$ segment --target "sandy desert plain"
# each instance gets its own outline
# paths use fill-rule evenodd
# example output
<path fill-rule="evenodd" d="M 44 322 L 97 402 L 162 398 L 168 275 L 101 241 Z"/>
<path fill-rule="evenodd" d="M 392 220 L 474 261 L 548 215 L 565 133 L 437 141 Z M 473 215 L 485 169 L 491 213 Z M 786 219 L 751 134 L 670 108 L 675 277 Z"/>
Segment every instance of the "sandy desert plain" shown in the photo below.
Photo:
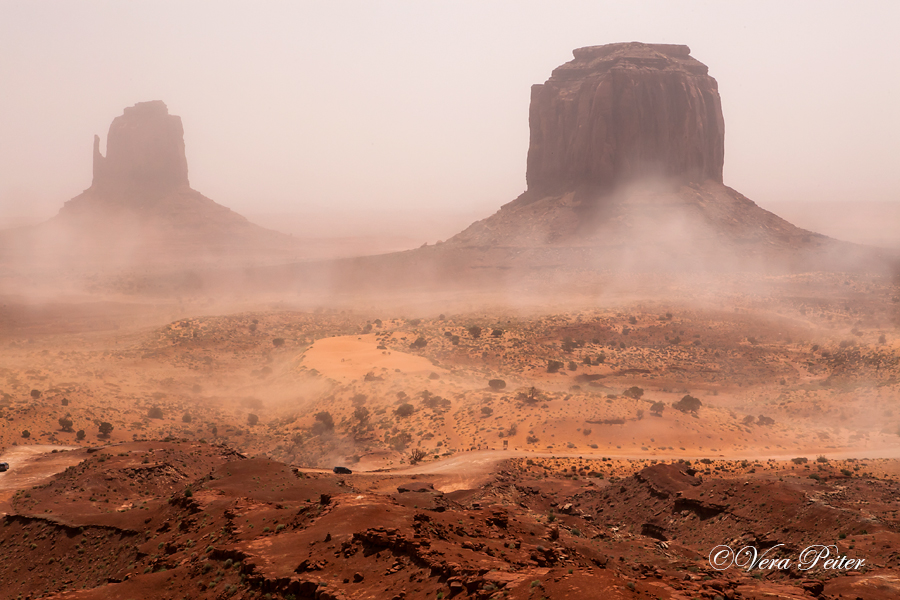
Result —
<path fill-rule="evenodd" d="M 281 255 L 248 268 L 244 251 L 281 252 L 289 242 L 189 189 L 180 120 L 159 101 L 130 106 L 109 130 L 133 162 L 95 149 L 94 184 L 44 227 L 0 235 L 0 460 L 11 467 L 0 475 L 0 598 L 111 600 L 207 598 L 316 600 L 454 598 L 502 599 L 890 599 L 900 597 L 900 281 L 896 256 L 800 230 L 722 184 L 721 115 L 715 83 L 684 46 L 631 43 L 579 49 L 533 97 L 533 128 L 576 83 L 603 82 L 610 72 L 637 89 L 663 90 L 659 72 L 693 94 L 676 126 L 695 147 L 667 149 L 680 182 L 669 191 L 628 199 L 578 182 L 541 149 L 554 132 L 549 124 L 529 152 L 529 191 L 444 244 L 357 261 L 291 264 Z M 668 249 L 657 271 L 622 267 L 621 248 L 651 246 L 659 229 L 642 230 L 663 207 L 667 218 L 685 218 L 670 247 L 768 262 L 772 269 L 676 268 Z M 121 227 L 132 220 L 152 229 L 144 253 L 155 262 L 94 266 L 97 256 L 120 256 L 102 240 L 134 237 Z M 20 261 L 32 234 L 58 240 L 63 231 L 96 247 L 67 246 L 52 265 Z M 153 193 L 123 175 L 142 171 L 143 132 L 172 144 L 151 148 L 177 168 L 152 173 Z M 717 569 L 710 561 L 714 547 L 752 548 L 777 562 Z M 240 252 L 213 264 L 185 265 L 193 242 L 197 255 L 237 246 Z M 584 163 L 622 166 L 602 176 L 630 180 L 629 163 L 591 155 Z M 622 138 L 658 150 L 654 131 L 621 131 Z M 828 257 L 853 255 L 873 261 L 833 263 Z M 584 232 L 586 214 L 607 233 Z M 449 273 L 446 280 L 416 280 L 420 273 Z M 549 123 L 607 118 L 602 112 Z M 321 270 L 344 275 L 324 285 Z M 577 262 L 589 249 L 603 260 Z M 178 248 L 168 260 L 159 248 Z"/>
<path fill-rule="evenodd" d="M 771 277 L 766 292 L 689 300 L 684 289 L 670 288 L 667 301 L 606 298 L 592 306 L 502 308 L 483 295 L 481 310 L 461 310 L 460 296 L 445 299 L 447 308 L 353 308 L 351 304 L 302 309 L 275 303 L 233 312 L 209 299 L 166 301 L 110 299 L 26 306 L 4 299 L 1 443 L 12 470 L 0 476 L 4 516 L 2 577 L 6 597 L 126 598 L 225 597 L 488 597 L 717 597 L 893 597 L 897 590 L 900 393 L 897 283 L 881 276 L 821 274 Z M 868 562 L 862 571 L 713 571 L 706 557 L 716 544 L 786 544 L 794 553 L 822 539 Z M 699 399 L 699 408 L 674 408 L 686 395 Z M 352 476 L 331 473 L 338 464 L 354 470 Z"/>

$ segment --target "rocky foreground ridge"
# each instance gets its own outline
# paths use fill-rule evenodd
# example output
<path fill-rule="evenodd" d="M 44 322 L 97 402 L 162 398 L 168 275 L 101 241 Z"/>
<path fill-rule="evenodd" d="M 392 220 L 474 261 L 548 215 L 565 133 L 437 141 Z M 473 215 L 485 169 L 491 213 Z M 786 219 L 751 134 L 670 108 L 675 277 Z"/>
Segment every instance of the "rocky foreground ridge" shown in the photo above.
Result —
<path fill-rule="evenodd" d="M 896 598 L 900 591 L 897 518 L 890 499 L 898 492 L 898 482 L 830 468 L 806 471 L 752 461 L 714 461 L 649 465 L 626 477 L 613 477 L 605 460 L 513 460 L 477 488 L 441 492 L 441 476 L 372 474 L 305 473 L 266 458 L 247 458 L 219 445 L 172 440 L 133 443 L 76 451 L 78 462 L 42 485 L 15 495 L 0 518 L 0 581 L 5 597 L 73 599 L 266 598 L 333 600 L 367 598 L 400 600 L 418 598 L 537 599 L 541 598 L 790 599 Z M 783 543 L 777 558 L 792 557 L 809 544 L 836 544 L 841 554 L 866 559 L 861 569 L 790 568 L 770 570 L 713 569 L 707 560 L 709 550 L 719 544 L 767 548 Z"/>

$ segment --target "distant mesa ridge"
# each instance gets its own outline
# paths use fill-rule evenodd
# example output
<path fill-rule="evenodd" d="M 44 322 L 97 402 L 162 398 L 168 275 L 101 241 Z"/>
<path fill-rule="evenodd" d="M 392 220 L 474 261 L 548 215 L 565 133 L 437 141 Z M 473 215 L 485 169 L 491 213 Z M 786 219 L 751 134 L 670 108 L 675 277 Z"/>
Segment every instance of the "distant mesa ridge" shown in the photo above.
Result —
<path fill-rule="evenodd" d="M 574 59 L 554 70 L 548 81 L 532 86 L 529 118 L 531 131 L 526 178 L 529 191 L 553 192 L 582 185 L 611 190 L 618 184 L 651 175 L 696 182 L 711 180 L 721 183 L 724 159 L 724 121 L 716 80 L 709 76 L 707 67 L 692 57 L 688 46 L 631 42 L 581 48 L 573 51 Z"/>

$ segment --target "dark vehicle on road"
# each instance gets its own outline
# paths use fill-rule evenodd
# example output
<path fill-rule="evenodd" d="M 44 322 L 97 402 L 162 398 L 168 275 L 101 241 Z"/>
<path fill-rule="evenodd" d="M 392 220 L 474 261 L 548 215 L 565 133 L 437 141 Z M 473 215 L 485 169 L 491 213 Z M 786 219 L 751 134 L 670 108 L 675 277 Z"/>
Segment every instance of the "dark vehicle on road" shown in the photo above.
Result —
<path fill-rule="evenodd" d="M 4 462 L 2 463 L 0 463 L 0 472 L 4 472 L 8 470 L 9 470 L 9 464 Z"/>
<path fill-rule="evenodd" d="M 352 471 L 348 468 L 341 466 L 337 466 L 333 468 L 333 472 L 337 474 L 352 474 Z"/>

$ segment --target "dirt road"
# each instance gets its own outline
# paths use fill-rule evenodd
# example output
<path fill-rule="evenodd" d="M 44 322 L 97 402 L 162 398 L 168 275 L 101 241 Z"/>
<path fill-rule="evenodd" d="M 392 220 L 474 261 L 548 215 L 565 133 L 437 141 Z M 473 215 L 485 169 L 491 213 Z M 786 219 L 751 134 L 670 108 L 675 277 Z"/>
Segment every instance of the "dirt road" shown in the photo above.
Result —
<path fill-rule="evenodd" d="M 68 446 L 38 445 L 23 445 L 10 447 L 0 453 L 0 462 L 5 462 L 9 464 L 9 470 L 0 474 L 0 511 L 3 511 L 3 505 L 16 491 L 39 485 L 52 476 L 85 459 L 83 453 L 67 452 L 71 450 L 78 450 L 78 447 Z"/>

